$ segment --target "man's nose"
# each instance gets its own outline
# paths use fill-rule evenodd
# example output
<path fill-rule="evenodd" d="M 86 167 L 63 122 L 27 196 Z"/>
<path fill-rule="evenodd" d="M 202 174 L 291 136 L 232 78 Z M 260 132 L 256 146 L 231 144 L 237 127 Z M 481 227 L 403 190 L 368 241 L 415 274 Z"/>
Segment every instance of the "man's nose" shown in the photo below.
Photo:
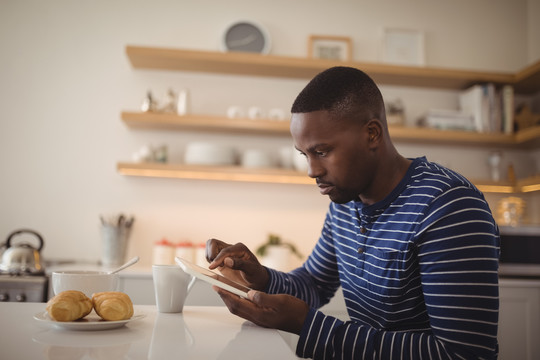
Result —
<path fill-rule="evenodd" d="M 308 168 L 308 176 L 312 178 L 317 178 L 322 176 L 324 172 L 323 168 L 318 161 L 311 159 L 307 158 Z"/>

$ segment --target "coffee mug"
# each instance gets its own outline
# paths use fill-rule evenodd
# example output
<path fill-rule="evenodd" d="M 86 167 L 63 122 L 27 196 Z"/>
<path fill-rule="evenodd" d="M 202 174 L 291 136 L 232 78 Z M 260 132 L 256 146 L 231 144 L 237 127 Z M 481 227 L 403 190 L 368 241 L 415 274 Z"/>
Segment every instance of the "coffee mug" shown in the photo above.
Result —
<path fill-rule="evenodd" d="M 163 313 L 181 313 L 187 296 L 196 280 L 196 278 L 184 272 L 179 266 L 173 265 L 152 265 L 153 278 L 156 302 L 158 312 Z"/>

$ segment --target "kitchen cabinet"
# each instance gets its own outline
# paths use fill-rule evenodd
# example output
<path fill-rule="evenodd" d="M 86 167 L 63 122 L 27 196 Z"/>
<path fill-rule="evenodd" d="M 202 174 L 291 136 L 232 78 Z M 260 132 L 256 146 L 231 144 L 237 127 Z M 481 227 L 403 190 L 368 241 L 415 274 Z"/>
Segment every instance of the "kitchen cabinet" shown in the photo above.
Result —
<path fill-rule="evenodd" d="M 540 358 L 540 320 L 540 280 L 531 280 L 501 279 L 500 284 L 500 294 L 499 329 L 498 333 L 499 349 L 499 359 L 504 360 L 520 359 L 525 360 L 534 360 Z"/>
<path fill-rule="evenodd" d="M 499 84 L 512 84 L 518 94 L 530 94 L 540 90 L 540 61 L 516 73 L 470 71 L 435 68 L 352 62 L 338 62 L 330 60 L 287 57 L 234 52 L 228 53 L 134 46 L 126 46 L 126 53 L 133 67 L 139 69 L 155 69 L 181 71 L 194 71 L 225 74 L 309 79 L 326 68 L 337 65 L 343 65 L 361 68 L 380 84 L 385 84 L 459 90 L 478 82 L 491 82 Z M 289 136 L 289 125 L 287 121 L 237 119 L 208 115 L 191 115 L 179 116 L 174 114 L 122 112 L 122 119 L 129 128 L 144 129 L 191 130 L 266 135 Z M 302 184 L 313 184 L 312 179 L 308 179 L 304 174 L 284 169 L 247 169 L 239 167 L 207 167 L 176 164 L 132 163 L 117 163 L 117 170 L 123 175 L 216 180 Z M 492 146 L 514 149 L 528 149 L 540 147 L 540 126 L 529 128 L 514 134 L 464 132 L 392 126 L 389 131 L 394 141 L 436 145 L 443 144 L 487 147 Z M 481 191 L 499 193 L 516 193 L 540 191 L 540 176 L 535 176 L 512 183 L 508 182 L 473 181 Z"/>

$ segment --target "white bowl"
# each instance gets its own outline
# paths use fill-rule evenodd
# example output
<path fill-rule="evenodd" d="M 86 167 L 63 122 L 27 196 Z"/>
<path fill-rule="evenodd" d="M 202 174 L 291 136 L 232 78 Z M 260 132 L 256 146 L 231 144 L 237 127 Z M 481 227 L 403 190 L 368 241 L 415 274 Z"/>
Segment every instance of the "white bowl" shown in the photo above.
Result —
<path fill-rule="evenodd" d="M 272 162 L 270 158 L 269 154 L 261 150 L 253 149 L 249 149 L 244 152 L 241 159 L 241 164 L 243 167 L 254 168 L 268 168 L 273 166 Z"/>
<path fill-rule="evenodd" d="M 229 146 L 203 142 L 192 142 L 187 144 L 185 154 L 184 160 L 186 164 L 207 165 L 233 165 L 235 162 L 235 152 L 233 148 Z"/>
<path fill-rule="evenodd" d="M 108 291 L 116 291 L 118 287 L 118 274 L 111 274 L 101 271 L 54 271 L 51 278 L 53 291 L 55 295 L 61 292 L 69 290 L 77 290 L 82 292 L 89 297 L 94 293 Z"/>

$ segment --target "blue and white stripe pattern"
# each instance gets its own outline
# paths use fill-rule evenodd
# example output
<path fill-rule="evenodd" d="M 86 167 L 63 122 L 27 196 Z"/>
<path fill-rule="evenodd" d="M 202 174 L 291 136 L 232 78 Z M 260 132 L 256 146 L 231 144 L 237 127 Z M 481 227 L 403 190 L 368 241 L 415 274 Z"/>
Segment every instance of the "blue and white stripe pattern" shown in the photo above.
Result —
<path fill-rule="evenodd" d="M 270 270 L 270 282 L 267 290 L 271 293 L 288 293 L 305 300 L 312 307 L 304 324 L 297 347 L 297 356 L 321 359 L 492 359 L 497 357 L 498 291 L 498 273 L 499 242 L 498 231 L 485 198 L 470 182 L 460 175 L 423 158 L 414 159 L 404 179 L 386 199 L 366 207 L 359 200 L 343 204 L 331 203 L 319 241 L 303 266 L 289 273 Z M 328 302 L 341 285 L 351 321 L 345 322 L 324 314 L 316 309 Z"/>

